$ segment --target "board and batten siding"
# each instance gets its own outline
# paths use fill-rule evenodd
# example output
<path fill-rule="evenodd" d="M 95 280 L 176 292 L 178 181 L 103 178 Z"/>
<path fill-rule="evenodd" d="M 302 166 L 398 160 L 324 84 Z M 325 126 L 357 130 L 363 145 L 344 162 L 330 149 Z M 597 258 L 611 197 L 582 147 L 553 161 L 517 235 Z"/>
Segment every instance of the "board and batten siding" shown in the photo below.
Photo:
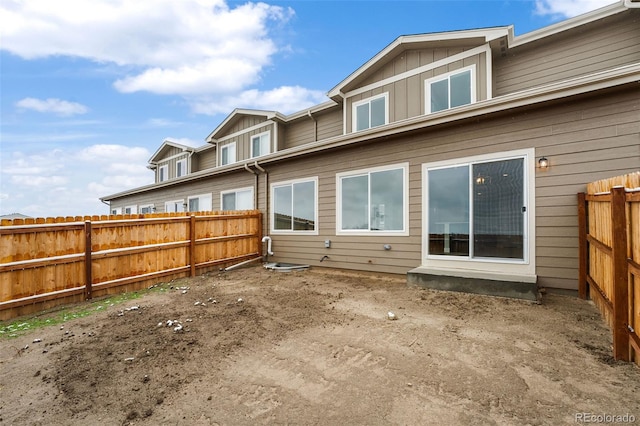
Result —
<path fill-rule="evenodd" d="M 245 133 L 238 134 L 238 135 L 224 140 L 218 143 L 218 152 L 221 152 L 221 148 L 226 145 L 235 142 L 236 146 L 236 161 L 242 161 L 251 158 L 251 137 L 266 132 L 270 132 L 271 152 L 275 152 L 276 146 L 274 143 L 274 124 L 266 124 L 266 125 Z"/>
<path fill-rule="evenodd" d="M 578 254 L 576 193 L 585 190 L 587 182 L 640 170 L 640 99 L 637 85 L 632 84 L 616 92 L 589 97 L 575 97 L 536 108 L 521 108 L 498 115 L 437 128 L 417 131 L 406 136 L 368 142 L 324 154 L 304 157 L 270 166 L 269 181 L 273 182 L 317 176 L 319 184 L 319 235 L 273 235 L 274 260 L 377 272 L 404 273 L 421 264 L 422 236 L 422 164 L 431 162 L 534 147 L 536 158 L 545 155 L 552 166 L 546 171 L 537 170 L 535 177 L 536 199 L 536 270 L 539 286 L 566 289 L 577 289 Z M 364 236 L 335 236 L 336 173 L 409 161 L 410 196 L 409 237 Z M 324 248 L 326 238 L 332 241 L 331 249 Z M 391 244 L 392 250 L 384 251 L 383 244 Z M 319 263 L 323 255 L 328 255 L 329 259 Z"/>
<path fill-rule="evenodd" d="M 199 152 L 191 158 L 193 159 L 197 159 L 197 166 L 193 168 L 193 172 L 212 168 L 217 166 L 217 150 L 213 147 Z"/>
<path fill-rule="evenodd" d="M 629 64 L 640 62 L 640 9 L 630 9 L 625 12 L 606 18 L 597 24 L 590 24 L 588 33 L 579 27 L 510 49 L 505 57 L 494 57 L 495 94 L 498 96 L 567 79 L 610 69 Z"/>
<path fill-rule="evenodd" d="M 480 53 L 431 70 L 426 71 L 388 84 L 383 85 L 347 98 L 346 103 L 346 127 L 347 133 L 352 132 L 353 103 L 388 92 L 389 111 L 388 118 L 390 123 L 425 114 L 425 81 L 431 78 L 473 65 L 475 69 L 475 92 L 476 101 L 487 99 L 487 78 L 486 65 L 487 57 L 486 53 Z M 390 68 L 385 66 L 384 70 L 396 70 L 393 75 L 376 74 L 376 80 L 371 80 L 371 84 L 404 72 L 404 67 L 393 68 L 393 61 Z M 447 50 L 442 51 L 452 54 L 460 53 L 462 49 L 451 52 Z M 415 56 L 415 60 L 421 59 L 425 52 Z M 412 68 L 423 65 L 417 62 Z M 435 60 L 444 59 L 439 57 L 437 55 Z M 413 52 L 409 51 L 404 53 L 409 55 Z"/>

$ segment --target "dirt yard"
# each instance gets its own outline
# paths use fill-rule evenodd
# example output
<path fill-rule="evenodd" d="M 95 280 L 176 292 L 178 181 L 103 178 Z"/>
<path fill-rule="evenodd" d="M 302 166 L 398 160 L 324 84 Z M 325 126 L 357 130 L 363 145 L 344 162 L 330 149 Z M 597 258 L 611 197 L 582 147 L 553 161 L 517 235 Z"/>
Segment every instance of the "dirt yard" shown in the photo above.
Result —
<path fill-rule="evenodd" d="M 609 332 L 592 304 L 570 297 L 548 294 L 541 305 L 523 301 L 409 288 L 402 277 L 348 273 L 319 269 L 286 273 L 252 267 L 175 281 L 138 299 L 99 310 L 87 317 L 40 329 L 17 338 L 0 340 L 0 425 L 231 425 L 235 424 L 398 425 L 545 425 L 576 424 L 577 413 L 614 416 L 630 415 L 640 422 L 640 369 L 635 365 L 612 361 Z M 388 311 L 396 314 L 396 320 L 388 320 Z"/>

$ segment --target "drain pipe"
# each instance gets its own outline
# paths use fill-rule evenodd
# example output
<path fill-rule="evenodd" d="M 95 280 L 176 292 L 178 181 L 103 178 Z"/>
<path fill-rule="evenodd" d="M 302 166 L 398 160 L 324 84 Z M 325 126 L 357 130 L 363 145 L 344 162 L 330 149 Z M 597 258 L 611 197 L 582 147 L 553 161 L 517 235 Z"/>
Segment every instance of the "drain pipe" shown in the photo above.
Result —
<path fill-rule="evenodd" d="M 257 159 L 254 163 L 254 167 L 260 171 L 265 177 L 264 187 L 265 213 L 265 218 L 264 222 L 266 225 L 266 229 L 268 230 L 270 229 L 270 225 L 269 221 L 270 217 L 269 212 L 270 207 L 269 198 L 269 174 L 263 167 L 259 165 Z M 258 188 L 256 188 L 256 195 L 258 191 Z M 257 205 L 257 197 L 256 199 L 256 207 Z"/>
<path fill-rule="evenodd" d="M 312 115 L 311 110 L 308 110 L 307 114 L 310 119 L 314 121 L 314 141 L 317 141 L 317 128 L 318 126 L 317 121 Z"/>
<path fill-rule="evenodd" d="M 271 237 L 267 236 L 264 236 L 262 239 L 262 243 L 267 242 L 267 254 L 271 256 L 275 255 L 274 254 L 274 252 L 272 252 L 272 241 Z"/>
<path fill-rule="evenodd" d="M 259 177 L 259 172 L 253 170 L 249 167 L 247 163 L 245 163 L 244 166 L 245 170 L 255 175 L 255 181 L 254 202 L 254 208 L 258 208 L 258 195 Z"/>

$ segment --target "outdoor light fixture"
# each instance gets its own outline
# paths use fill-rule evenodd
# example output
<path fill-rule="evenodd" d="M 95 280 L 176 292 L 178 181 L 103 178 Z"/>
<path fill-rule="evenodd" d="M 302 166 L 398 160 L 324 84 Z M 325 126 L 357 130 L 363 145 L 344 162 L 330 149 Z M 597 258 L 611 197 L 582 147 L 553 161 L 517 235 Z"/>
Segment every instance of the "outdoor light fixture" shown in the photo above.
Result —
<path fill-rule="evenodd" d="M 549 162 L 547 158 L 543 156 L 538 161 L 538 162 L 540 169 L 546 170 L 549 166 Z"/>

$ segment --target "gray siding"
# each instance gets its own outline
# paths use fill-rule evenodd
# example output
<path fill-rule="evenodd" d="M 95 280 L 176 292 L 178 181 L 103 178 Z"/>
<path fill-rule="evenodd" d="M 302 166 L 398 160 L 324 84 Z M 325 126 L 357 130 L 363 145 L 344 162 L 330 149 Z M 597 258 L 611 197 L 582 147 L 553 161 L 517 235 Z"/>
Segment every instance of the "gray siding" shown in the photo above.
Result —
<path fill-rule="evenodd" d="M 251 131 L 237 135 L 237 136 L 223 141 L 218 144 L 218 151 L 225 145 L 235 142 L 236 146 L 236 161 L 242 161 L 251 158 L 251 137 L 268 131 L 270 132 L 271 152 L 275 152 L 276 146 L 274 143 L 275 133 L 275 126 L 272 124 L 268 124 Z"/>
<path fill-rule="evenodd" d="M 194 167 L 193 171 L 198 171 L 216 167 L 217 163 L 217 159 L 216 156 L 217 152 L 215 148 L 210 148 L 206 150 L 199 152 L 193 157 L 197 159 L 197 166 Z"/>
<path fill-rule="evenodd" d="M 162 160 L 158 161 L 156 172 L 156 181 L 158 181 L 159 177 L 158 171 L 161 166 L 168 165 L 168 175 L 169 179 L 175 179 L 177 172 L 177 167 L 176 163 L 181 160 L 186 159 L 187 161 L 187 169 L 188 171 L 189 157 L 189 153 L 185 151 L 184 154 L 174 158 L 167 160 Z M 173 155 L 184 152 L 182 150 L 176 148 L 172 148 L 171 152 L 175 152 L 175 154 L 170 154 Z M 170 155 L 167 155 L 168 158 Z"/>
<path fill-rule="evenodd" d="M 640 11 L 632 9 L 605 19 L 596 24 L 590 24 L 588 32 L 580 27 L 511 49 L 507 53 L 506 57 L 494 57 L 495 95 L 499 96 L 521 90 L 621 66 L 640 62 Z"/>

